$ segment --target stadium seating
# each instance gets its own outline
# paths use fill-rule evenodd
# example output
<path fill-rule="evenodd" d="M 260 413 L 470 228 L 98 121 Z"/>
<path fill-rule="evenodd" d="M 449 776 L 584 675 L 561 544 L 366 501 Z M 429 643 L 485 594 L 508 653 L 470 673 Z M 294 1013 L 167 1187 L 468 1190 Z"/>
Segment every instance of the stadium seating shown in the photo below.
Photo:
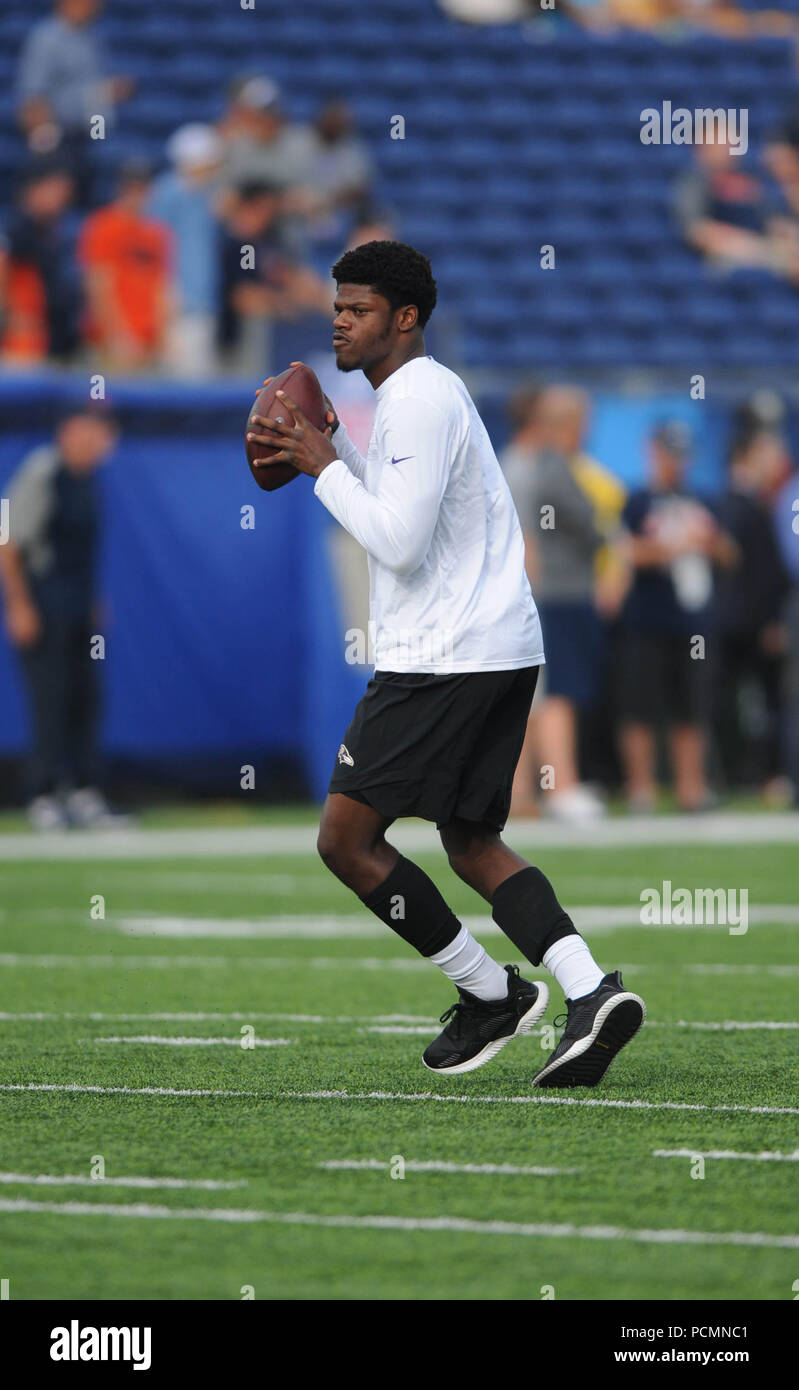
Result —
<path fill-rule="evenodd" d="M 677 106 L 747 106 L 754 154 L 798 97 L 790 43 L 779 38 L 755 38 L 743 43 L 706 36 L 660 39 L 639 32 L 598 39 L 569 24 L 478 27 L 452 22 L 432 0 L 315 0 L 275 17 L 267 5 L 248 11 L 207 0 L 173 0 L 166 15 L 159 0 L 109 0 L 102 25 L 119 68 L 137 78 L 136 96 L 122 109 L 104 161 L 110 178 L 117 157 L 140 151 L 161 162 L 165 139 L 178 123 L 219 116 L 231 78 L 247 71 L 267 71 L 282 85 L 287 111 L 297 119 L 308 119 L 324 100 L 337 96 L 349 102 L 376 157 L 379 204 L 394 210 L 398 235 L 415 242 L 433 257 L 446 309 L 461 322 L 460 345 L 466 364 L 530 365 L 547 353 L 557 365 L 738 364 L 748 346 L 758 363 L 784 366 L 799 361 L 799 291 L 775 280 L 711 274 L 682 243 L 671 212 L 672 181 L 691 164 L 691 148 L 640 144 L 640 112 L 668 98 Z M 18 51 L 32 20 L 49 9 L 43 0 L 5 0 L 0 21 L 0 185 L 7 190 L 24 157 L 13 124 L 13 83 Z M 557 249 L 556 269 L 541 270 L 540 247 L 550 242 Z M 405 140 L 390 139 L 390 119 L 405 116 Z M 747 333 L 735 332 L 745 302 Z"/>

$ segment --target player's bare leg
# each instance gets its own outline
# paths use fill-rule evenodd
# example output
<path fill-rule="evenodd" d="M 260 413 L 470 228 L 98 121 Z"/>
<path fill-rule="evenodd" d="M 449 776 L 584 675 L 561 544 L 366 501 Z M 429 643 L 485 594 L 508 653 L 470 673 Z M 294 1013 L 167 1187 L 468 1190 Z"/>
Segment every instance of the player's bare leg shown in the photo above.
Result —
<path fill-rule="evenodd" d="M 400 857 L 398 851 L 385 840 L 385 832 L 392 823 L 392 819 L 383 816 L 371 807 L 344 795 L 335 793 L 328 795 L 323 807 L 317 844 L 319 855 L 331 872 L 361 897 L 367 896 L 380 886 L 397 863 Z"/>

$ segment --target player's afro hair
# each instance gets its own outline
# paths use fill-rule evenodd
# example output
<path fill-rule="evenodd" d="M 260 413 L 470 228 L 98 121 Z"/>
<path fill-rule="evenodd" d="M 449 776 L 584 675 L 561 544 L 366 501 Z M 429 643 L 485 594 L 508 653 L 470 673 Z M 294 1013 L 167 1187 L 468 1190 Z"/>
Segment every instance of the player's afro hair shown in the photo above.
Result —
<path fill-rule="evenodd" d="M 419 326 L 425 328 L 437 301 L 437 289 L 428 258 L 409 245 L 398 241 L 374 240 L 346 252 L 332 267 L 332 274 L 337 284 L 349 283 L 367 286 L 387 299 L 393 310 L 409 305 L 417 306 Z"/>

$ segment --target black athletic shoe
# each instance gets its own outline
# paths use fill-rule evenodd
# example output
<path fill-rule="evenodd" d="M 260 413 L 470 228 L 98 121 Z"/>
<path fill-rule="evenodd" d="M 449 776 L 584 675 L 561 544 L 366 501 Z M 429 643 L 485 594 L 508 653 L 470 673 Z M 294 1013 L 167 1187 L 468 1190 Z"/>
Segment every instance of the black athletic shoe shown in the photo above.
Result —
<path fill-rule="evenodd" d="M 639 996 L 624 989 L 620 971 L 605 976 L 593 992 L 576 1000 L 567 1000 L 566 1028 L 560 1042 L 550 1056 L 546 1064 L 533 1078 L 532 1085 L 538 1087 L 569 1087 L 597 1085 L 620 1049 L 629 1042 L 644 1022 L 647 1009 Z"/>
<path fill-rule="evenodd" d="M 544 1013 L 548 1004 L 549 992 L 546 984 L 530 982 L 520 976 L 518 967 L 508 965 L 508 996 L 503 1000 L 487 1002 L 480 1000 L 466 990 L 459 990 L 460 999 L 442 1015 L 440 1021 L 447 1024 L 443 1031 L 428 1047 L 423 1055 L 423 1063 L 431 1070 L 448 1074 L 460 1074 L 476 1069 L 492 1059 L 512 1038 L 527 1033 Z"/>

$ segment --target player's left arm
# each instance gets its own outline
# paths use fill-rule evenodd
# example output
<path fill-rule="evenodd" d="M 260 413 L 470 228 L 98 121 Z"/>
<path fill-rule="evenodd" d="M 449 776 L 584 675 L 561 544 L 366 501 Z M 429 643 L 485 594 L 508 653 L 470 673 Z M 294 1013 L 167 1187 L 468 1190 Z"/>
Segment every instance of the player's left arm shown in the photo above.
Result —
<path fill-rule="evenodd" d="M 294 425 L 255 416 L 259 431 L 248 438 L 280 449 L 263 464 L 287 463 L 316 479 L 315 492 L 327 509 L 374 558 L 400 575 L 412 573 L 422 561 L 430 544 L 453 457 L 453 424 L 446 412 L 426 400 L 406 398 L 397 402 L 384 421 L 382 438 L 383 462 L 377 491 L 372 494 L 337 455 L 329 425 L 324 434 L 315 429 L 287 393 L 277 393 L 294 417 Z"/>
<path fill-rule="evenodd" d="M 425 400 L 406 398 L 395 403 L 382 422 L 380 439 L 381 465 L 377 490 L 370 493 L 361 481 L 338 462 L 325 469 L 317 479 L 315 491 L 321 502 L 371 556 L 400 576 L 413 573 L 424 560 L 432 540 L 457 443 L 456 423 L 445 411 Z"/>

